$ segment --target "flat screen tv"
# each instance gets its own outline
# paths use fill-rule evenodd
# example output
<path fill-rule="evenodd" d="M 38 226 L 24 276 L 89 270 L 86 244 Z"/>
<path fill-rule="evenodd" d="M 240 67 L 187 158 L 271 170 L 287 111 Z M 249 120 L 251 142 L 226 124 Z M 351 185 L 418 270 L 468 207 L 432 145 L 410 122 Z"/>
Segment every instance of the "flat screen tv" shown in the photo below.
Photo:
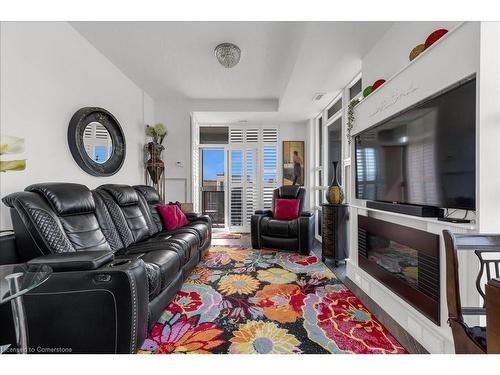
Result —
<path fill-rule="evenodd" d="M 471 78 L 396 115 L 380 124 L 361 133 L 355 137 L 356 177 L 356 197 L 359 199 L 441 207 L 458 209 L 475 210 L 476 140 L 476 79 Z"/>

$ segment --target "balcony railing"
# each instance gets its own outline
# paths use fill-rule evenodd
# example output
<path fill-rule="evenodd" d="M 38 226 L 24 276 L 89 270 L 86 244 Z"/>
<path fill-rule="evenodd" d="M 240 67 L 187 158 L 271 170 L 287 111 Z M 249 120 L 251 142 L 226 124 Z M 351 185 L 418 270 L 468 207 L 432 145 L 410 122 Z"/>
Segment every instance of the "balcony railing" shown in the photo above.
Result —
<path fill-rule="evenodd" d="M 214 224 L 224 224 L 224 191 L 202 191 L 202 207 L 203 213 L 210 216 Z"/>

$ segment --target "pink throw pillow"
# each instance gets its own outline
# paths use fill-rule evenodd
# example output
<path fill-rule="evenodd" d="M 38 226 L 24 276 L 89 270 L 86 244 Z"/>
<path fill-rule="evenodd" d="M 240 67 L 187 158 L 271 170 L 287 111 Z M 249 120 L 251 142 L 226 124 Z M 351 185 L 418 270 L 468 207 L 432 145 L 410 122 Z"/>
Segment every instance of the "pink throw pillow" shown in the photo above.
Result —
<path fill-rule="evenodd" d="M 281 220 L 292 220 L 298 218 L 299 214 L 300 199 L 275 199 L 274 215 L 274 219 Z"/>
<path fill-rule="evenodd" d="M 164 229 L 169 230 L 173 230 L 181 227 L 189 223 L 189 221 L 185 215 L 180 209 L 177 205 L 157 205 L 156 207 L 159 213 L 163 223 Z"/>

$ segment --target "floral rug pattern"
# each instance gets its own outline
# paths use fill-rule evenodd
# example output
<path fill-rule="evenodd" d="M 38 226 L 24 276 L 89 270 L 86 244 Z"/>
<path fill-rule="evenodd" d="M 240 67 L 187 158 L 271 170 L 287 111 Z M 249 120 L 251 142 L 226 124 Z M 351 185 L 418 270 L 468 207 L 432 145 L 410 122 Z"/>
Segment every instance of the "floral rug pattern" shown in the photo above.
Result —
<path fill-rule="evenodd" d="M 211 246 L 210 251 L 195 269 L 154 326 L 142 346 L 140 353 L 168 354 L 173 353 L 234 353 L 238 354 L 261 353 L 376 353 L 385 354 L 407 352 L 325 265 L 314 256 L 307 256 L 270 250 L 254 250 L 236 246 Z"/>

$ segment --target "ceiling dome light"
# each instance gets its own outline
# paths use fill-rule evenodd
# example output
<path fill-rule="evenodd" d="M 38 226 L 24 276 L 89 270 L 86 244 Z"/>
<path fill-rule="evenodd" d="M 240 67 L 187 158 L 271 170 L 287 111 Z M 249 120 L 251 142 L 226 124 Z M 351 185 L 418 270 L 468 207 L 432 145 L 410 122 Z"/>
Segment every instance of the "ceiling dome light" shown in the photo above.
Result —
<path fill-rule="evenodd" d="M 238 64 L 240 60 L 241 55 L 241 51 L 239 47 L 234 44 L 230 43 L 222 43 L 217 46 L 214 51 L 215 55 L 218 60 L 220 64 L 226 68 L 231 68 Z"/>

